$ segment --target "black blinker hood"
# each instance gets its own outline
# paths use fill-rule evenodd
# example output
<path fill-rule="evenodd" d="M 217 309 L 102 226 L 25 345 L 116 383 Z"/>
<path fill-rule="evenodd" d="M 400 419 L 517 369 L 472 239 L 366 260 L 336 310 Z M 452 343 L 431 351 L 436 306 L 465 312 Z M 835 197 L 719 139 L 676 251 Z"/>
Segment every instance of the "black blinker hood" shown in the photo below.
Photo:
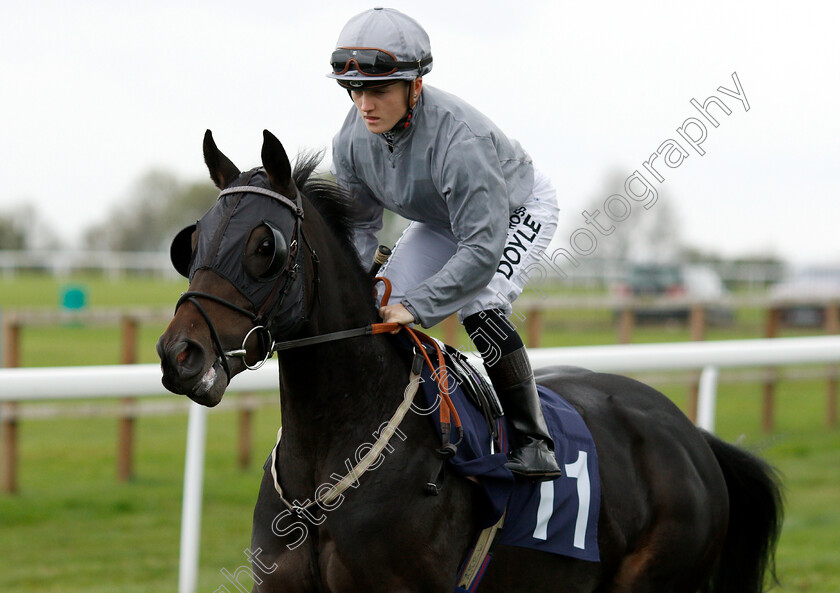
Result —
<path fill-rule="evenodd" d="M 250 303 L 261 324 L 271 323 L 271 334 L 279 337 L 295 328 L 303 318 L 303 282 L 299 274 L 301 250 L 298 244 L 299 226 L 302 213 L 299 192 L 294 201 L 272 190 L 265 169 L 257 168 L 240 175 L 229 188 L 222 191 L 216 203 L 196 224 L 186 227 L 176 235 L 169 250 L 173 265 L 178 272 L 192 280 L 198 270 L 211 270 L 231 283 Z M 252 231 L 263 224 L 269 227 L 274 240 L 275 252 L 268 270 L 259 277 L 253 277 L 245 270 L 244 261 L 246 243 Z M 195 249 L 192 249 L 193 235 L 196 230 Z M 275 312 L 283 297 L 282 309 Z M 273 319 L 264 319 L 268 314 Z"/>

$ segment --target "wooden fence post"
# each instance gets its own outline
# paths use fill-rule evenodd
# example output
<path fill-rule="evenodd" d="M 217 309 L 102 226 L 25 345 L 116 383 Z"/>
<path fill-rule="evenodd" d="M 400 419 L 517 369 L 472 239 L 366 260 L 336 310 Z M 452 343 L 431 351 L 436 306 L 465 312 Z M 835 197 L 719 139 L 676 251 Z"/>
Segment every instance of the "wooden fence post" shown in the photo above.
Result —
<path fill-rule="evenodd" d="M 631 342 L 636 317 L 634 309 L 629 306 L 625 306 L 620 309 L 618 333 L 618 342 L 621 344 L 627 344 Z"/>
<path fill-rule="evenodd" d="M 8 402 L 3 404 L 2 415 L 2 426 L 0 426 L 2 433 L 2 491 L 6 494 L 12 494 L 18 491 L 17 477 L 18 449 L 18 424 L 16 415 L 17 409 L 17 402 Z"/>
<path fill-rule="evenodd" d="M 7 315 L 3 317 L 2 330 L 3 357 L 2 364 L 3 368 L 15 368 L 20 366 L 20 331 L 21 329 L 19 321 L 12 315 Z"/>
<path fill-rule="evenodd" d="M 129 481 L 133 476 L 134 429 L 135 425 L 134 406 L 135 402 L 134 398 L 123 398 L 121 402 L 122 414 L 118 421 L 118 437 L 116 458 L 117 462 L 117 479 L 122 482 Z M 121 364 L 136 364 L 137 358 L 138 320 L 130 316 L 124 316 L 121 320 L 122 348 Z"/>
<path fill-rule="evenodd" d="M 2 458 L 2 471 L 0 477 L 0 488 L 4 494 L 12 494 L 18 491 L 17 475 L 18 463 L 18 437 L 17 402 L 5 402 L 0 410 L 0 458 Z M 20 366 L 20 332 L 21 328 L 18 320 L 11 316 L 4 316 L 2 323 L 2 336 L 3 354 L 2 367 L 7 368 L 14 368 Z"/>
<path fill-rule="evenodd" d="M 830 365 L 828 370 L 829 376 L 827 386 L 827 424 L 829 428 L 835 428 L 837 424 L 838 370 L 838 365 Z M 840 334 L 840 303 L 834 301 L 826 305 L 825 316 L 825 327 L 826 333 L 831 335 Z"/>
<path fill-rule="evenodd" d="M 695 341 L 701 341 L 705 340 L 706 334 L 706 322 L 707 318 L 705 306 L 701 304 L 696 304 L 690 309 L 689 320 L 690 340 Z M 694 423 L 697 419 L 698 407 L 699 380 L 699 372 L 689 388 L 688 416 Z"/>
<path fill-rule="evenodd" d="M 763 385 L 762 429 L 766 432 L 772 431 L 774 423 L 774 409 L 775 391 L 777 374 L 776 370 L 769 367 L 766 371 L 767 378 Z M 765 338 L 771 338 L 778 337 L 780 323 L 781 313 L 780 309 L 772 306 L 767 310 L 765 325 Z"/>
<path fill-rule="evenodd" d="M 243 395 L 242 405 L 239 416 L 238 461 L 240 469 L 244 470 L 248 468 L 251 461 L 252 429 L 254 408 L 251 401 L 247 395 Z"/>

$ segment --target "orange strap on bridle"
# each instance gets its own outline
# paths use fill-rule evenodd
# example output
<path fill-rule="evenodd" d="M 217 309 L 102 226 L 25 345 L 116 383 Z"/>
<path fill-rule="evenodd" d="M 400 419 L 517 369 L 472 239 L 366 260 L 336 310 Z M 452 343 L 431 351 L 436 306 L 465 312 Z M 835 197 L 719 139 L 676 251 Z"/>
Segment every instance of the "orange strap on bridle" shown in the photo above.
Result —
<path fill-rule="evenodd" d="M 372 325 L 373 334 L 391 332 L 406 331 L 417 346 L 430 370 L 437 384 L 441 399 L 440 414 L 441 427 L 445 437 L 445 445 L 448 441 L 448 428 L 452 423 L 456 428 L 460 439 L 463 431 L 460 418 L 450 396 L 450 389 L 444 356 L 437 341 L 426 334 L 408 326 L 396 323 L 378 323 Z M 391 292 L 391 283 L 387 278 L 377 277 L 374 283 L 383 282 L 385 289 L 381 302 L 381 306 L 387 306 Z M 424 344 L 430 346 L 435 354 L 437 365 L 433 363 Z"/>

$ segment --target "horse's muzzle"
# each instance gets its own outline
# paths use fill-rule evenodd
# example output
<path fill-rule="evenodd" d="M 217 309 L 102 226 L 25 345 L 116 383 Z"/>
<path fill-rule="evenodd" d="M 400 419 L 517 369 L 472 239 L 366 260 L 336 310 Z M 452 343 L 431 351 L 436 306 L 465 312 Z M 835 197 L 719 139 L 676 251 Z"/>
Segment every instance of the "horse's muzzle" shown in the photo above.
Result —
<path fill-rule="evenodd" d="M 166 388 L 174 393 L 188 396 L 199 404 L 212 407 L 218 404 L 227 386 L 227 377 L 218 359 L 209 360 L 205 348 L 198 342 L 188 338 L 169 340 L 165 333 L 157 343 L 156 350 L 161 360 L 162 382 Z"/>

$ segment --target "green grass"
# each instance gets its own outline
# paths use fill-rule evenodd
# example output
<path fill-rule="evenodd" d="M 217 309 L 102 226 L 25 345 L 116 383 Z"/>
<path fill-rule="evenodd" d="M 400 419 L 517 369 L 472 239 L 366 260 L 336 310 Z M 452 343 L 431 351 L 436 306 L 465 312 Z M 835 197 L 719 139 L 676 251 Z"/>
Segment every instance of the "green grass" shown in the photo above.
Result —
<path fill-rule="evenodd" d="M 116 418 L 71 418 L 20 422 L 20 493 L 13 496 L 0 495 L 0 591 L 42 593 L 156 592 L 176 589 L 186 422 L 186 414 L 138 418 L 135 458 L 136 478 L 127 484 L 115 480 Z M 750 384 L 723 384 L 719 392 L 717 434 L 754 450 L 777 467 L 784 479 L 787 505 L 784 529 L 777 556 L 780 592 L 836 593 L 840 588 L 840 431 L 825 428 L 825 383 L 820 381 L 782 382 L 777 392 L 776 429 L 769 435 L 761 431 L 761 386 Z M 219 572 L 223 567 L 232 572 L 247 561 L 241 551 L 249 545 L 252 511 L 260 480 L 262 462 L 272 446 L 280 420 L 278 409 L 264 407 L 255 414 L 254 459 L 247 471 L 236 468 L 237 414 L 218 411 L 209 415 L 202 533 L 199 591 L 214 591 L 227 583 Z M 23 333 L 23 365 L 107 364 L 119 362 L 119 332 L 118 328 L 70 326 L 26 329 Z M 92 306 L 172 306 L 186 283 L 131 278 L 116 282 L 91 276 L 84 279 Z M 610 313 L 566 312 L 547 315 L 544 346 L 616 343 Z M 55 307 L 62 282 L 39 276 L 21 276 L 12 281 L 0 280 L 0 306 L 7 310 L 19 307 Z M 736 327 L 711 330 L 708 339 L 762 337 L 761 313 L 744 310 Z M 688 339 L 687 329 L 675 327 L 645 327 L 638 330 L 634 341 L 680 341 Z M 140 337 L 140 362 L 156 362 L 153 346 L 163 326 L 143 326 Z M 687 400 L 687 388 L 683 385 L 657 385 L 682 406 Z"/>
<path fill-rule="evenodd" d="M 21 426 L 20 493 L 0 500 L 0 591 L 52 592 L 156 592 L 176 589 L 186 426 L 185 415 L 141 418 L 138 422 L 135 479 L 128 484 L 115 481 L 116 419 L 68 419 L 26 422 Z M 246 562 L 240 551 L 249 545 L 252 510 L 261 476 L 261 464 L 271 447 L 279 421 L 279 410 L 263 409 L 255 416 L 255 460 L 247 471 L 238 470 L 235 463 L 236 414 L 214 413 L 209 416 L 201 548 L 201 590 L 215 590 L 222 582 L 219 572 L 223 566 L 231 570 Z"/>
<path fill-rule="evenodd" d="M 778 573 L 782 583 L 781 591 L 809 591 L 825 593 L 840 591 L 840 566 L 837 561 L 840 556 L 840 430 L 825 430 L 825 385 L 818 382 L 781 383 L 777 393 L 776 426 L 772 435 L 764 435 L 758 430 L 761 396 L 757 387 L 741 386 L 732 396 L 724 392 L 718 416 L 718 434 L 731 441 L 741 438 L 776 467 L 783 479 L 786 497 L 786 517 L 777 559 Z"/>
<path fill-rule="evenodd" d="M 11 279 L 0 278 L 0 313 L 21 310 L 56 309 L 60 303 L 62 290 L 68 286 L 84 286 L 89 308 L 139 307 L 157 309 L 173 308 L 181 292 L 186 291 L 187 284 L 184 279 L 162 280 L 139 276 L 127 276 L 116 281 L 100 275 L 93 274 L 60 279 L 38 274 L 19 274 Z M 119 327 L 72 323 L 53 327 L 23 327 L 21 343 L 21 366 L 51 366 L 105 364 L 117 364 L 121 362 L 121 335 Z M 151 363 L 159 361 L 153 347 L 165 327 L 165 323 L 149 323 L 140 327 L 137 350 L 139 363 Z"/>
<path fill-rule="evenodd" d="M 0 307 L 5 308 L 58 307 L 61 302 L 62 290 L 67 287 L 82 287 L 86 294 L 88 307 L 134 306 L 173 306 L 180 293 L 186 289 L 187 284 L 184 279 L 177 278 L 166 280 L 134 275 L 127 275 L 115 280 L 99 274 L 74 275 L 67 278 L 61 278 L 35 273 L 19 273 L 9 278 L 0 276 Z"/>

